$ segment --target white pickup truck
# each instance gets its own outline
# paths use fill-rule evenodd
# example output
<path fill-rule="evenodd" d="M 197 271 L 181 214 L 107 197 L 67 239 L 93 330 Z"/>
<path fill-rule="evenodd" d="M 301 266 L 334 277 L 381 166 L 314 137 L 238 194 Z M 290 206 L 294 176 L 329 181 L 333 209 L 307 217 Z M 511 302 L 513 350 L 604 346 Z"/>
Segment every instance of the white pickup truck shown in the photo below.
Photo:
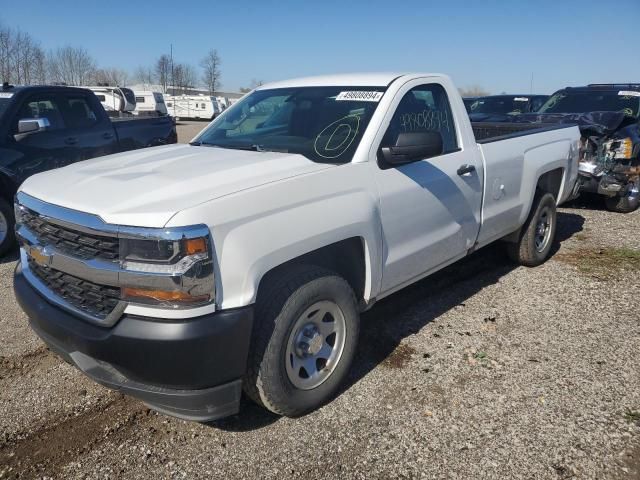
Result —
<path fill-rule="evenodd" d="M 580 132 L 576 126 L 470 124 L 460 95 L 448 77 L 437 74 L 355 74 L 298 79 L 261 86 L 219 116 L 188 145 L 166 146 L 102 157 L 33 176 L 20 187 L 15 206 L 21 260 L 15 271 L 15 292 L 35 331 L 52 349 L 99 383 L 142 399 L 156 410 L 187 419 L 206 421 L 237 413 L 243 388 L 250 398 L 277 414 L 296 416 L 317 408 L 333 396 L 349 371 L 358 338 L 359 314 L 377 301 L 496 240 L 504 241 L 507 253 L 518 263 L 535 267 L 548 257 L 556 229 L 556 205 L 569 198 L 576 180 Z"/>

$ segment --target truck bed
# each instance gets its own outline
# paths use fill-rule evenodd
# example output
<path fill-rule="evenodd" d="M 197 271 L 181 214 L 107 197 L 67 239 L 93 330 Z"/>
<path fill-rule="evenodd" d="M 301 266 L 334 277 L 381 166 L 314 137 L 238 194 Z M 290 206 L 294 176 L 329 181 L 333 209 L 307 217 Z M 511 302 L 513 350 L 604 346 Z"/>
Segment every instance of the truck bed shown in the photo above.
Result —
<path fill-rule="evenodd" d="M 153 146 L 169 144 L 177 142 L 177 136 L 173 119 L 168 116 L 146 117 L 131 117 L 110 118 L 117 134 L 121 149 L 124 151 Z"/>
<path fill-rule="evenodd" d="M 472 128 L 477 143 L 484 144 L 507 139 L 553 130 L 570 127 L 572 125 L 563 124 L 563 125 L 548 123 L 514 123 L 492 122 L 471 122 Z"/>

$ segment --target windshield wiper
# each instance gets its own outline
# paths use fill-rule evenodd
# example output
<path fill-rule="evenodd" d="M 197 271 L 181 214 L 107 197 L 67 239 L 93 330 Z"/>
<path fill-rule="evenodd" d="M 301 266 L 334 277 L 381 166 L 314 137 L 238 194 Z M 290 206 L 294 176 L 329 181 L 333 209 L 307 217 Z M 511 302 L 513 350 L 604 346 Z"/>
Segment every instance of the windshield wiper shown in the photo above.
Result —
<path fill-rule="evenodd" d="M 201 142 L 197 141 L 195 142 L 191 142 L 190 145 L 195 146 L 200 146 L 215 147 L 229 149 L 231 149 L 257 151 L 253 145 L 224 145 L 207 142 Z"/>
<path fill-rule="evenodd" d="M 273 149 L 256 144 L 250 145 L 227 145 L 217 144 L 206 142 L 191 142 L 190 145 L 195 146 L 204 146 L 224 148 L 250 151 L 263 152 L 267 152 L 290 153 L 285 149 Z"/>

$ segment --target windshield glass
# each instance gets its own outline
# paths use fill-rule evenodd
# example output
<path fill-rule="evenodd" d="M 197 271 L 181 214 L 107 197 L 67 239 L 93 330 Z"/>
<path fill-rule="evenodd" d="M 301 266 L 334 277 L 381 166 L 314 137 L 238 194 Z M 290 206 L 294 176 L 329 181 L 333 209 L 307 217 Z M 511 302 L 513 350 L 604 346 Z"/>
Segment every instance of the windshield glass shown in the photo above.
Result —
<path fill-rule="evenodd" d="M 496 114 L 511 114 L 524 113 L 527 111 L 528 97 L 497 96 L 495 97 L 486 97 L 476 100 L 471 106 L 471 113 Z"/>
<path fill-rule="evenodd" d="M 640 92 L 634 91 L 602 91 L 598 90 L 586 91 L 565 91 L 558 92 L 551 96 L 544 105 L 540 108 L 539 113 L 582 113 L 598 111 L 607 111 L 622 112 L 629 116 L 637 117 L 640 107 Z"/>
<path fill-rule="evenodd" d="M 300 154 L 316 162 L 345 163 L 350 161 L 383 93 L 384 88 L 368 87 L 298 87 L 278 89 L 259 90 L 244 98 L 224 113 L 192 143 L 199 145 L 208 145 L 225 148 L 246 149 L 260 151 L 275 151 Z"/>

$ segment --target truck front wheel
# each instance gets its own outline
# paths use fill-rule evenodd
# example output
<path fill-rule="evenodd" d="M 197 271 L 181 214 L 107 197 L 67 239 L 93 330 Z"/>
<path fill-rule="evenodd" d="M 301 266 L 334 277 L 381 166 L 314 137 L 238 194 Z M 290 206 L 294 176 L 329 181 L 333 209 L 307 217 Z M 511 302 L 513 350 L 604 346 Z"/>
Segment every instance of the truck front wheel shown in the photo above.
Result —
<path fill-rule="evenodd" d="M 507 251 L 511 259 L 521 265 L 532 267 L 542 264 L 548 257 L 555 237 L 557 221 L 556 216 L 556 202 L 554 196 L 549 193 L 538 192 L 535 196 L 531 211 L 521 231 L 517 242 L 507 244 Z"/>
<path fill-rule="evenodd" d="M 6 253 L 11 248 L 12 248 L 15 242 L 14 226 L 14 217 L 12 208 L 4 199 L 0 198 L 0 257 Z"/>
<path fill-rule="evenodd" d="M 606 208 L 610 211 L 621 213 L 630 213 L 636 210 L 640 204 L 640 180 L 629 182 L 623 196 L 607 197 L 605 200 Z"/>
<path fill-rule="evenodd" d="M 298 265 L 281 272 L 275 280 L 261 289 L 256 306 L 256 319 L 244 388 L 245 392 L 251 399 L 275 413 L 287 416 L 297 416 L 318 408 L 332 398 L 348 374 L 355 352 L 359 331 L 359 316 L 357 304 L 352 288 L 343 278 L 328 270 L 314 266 Z"/>

